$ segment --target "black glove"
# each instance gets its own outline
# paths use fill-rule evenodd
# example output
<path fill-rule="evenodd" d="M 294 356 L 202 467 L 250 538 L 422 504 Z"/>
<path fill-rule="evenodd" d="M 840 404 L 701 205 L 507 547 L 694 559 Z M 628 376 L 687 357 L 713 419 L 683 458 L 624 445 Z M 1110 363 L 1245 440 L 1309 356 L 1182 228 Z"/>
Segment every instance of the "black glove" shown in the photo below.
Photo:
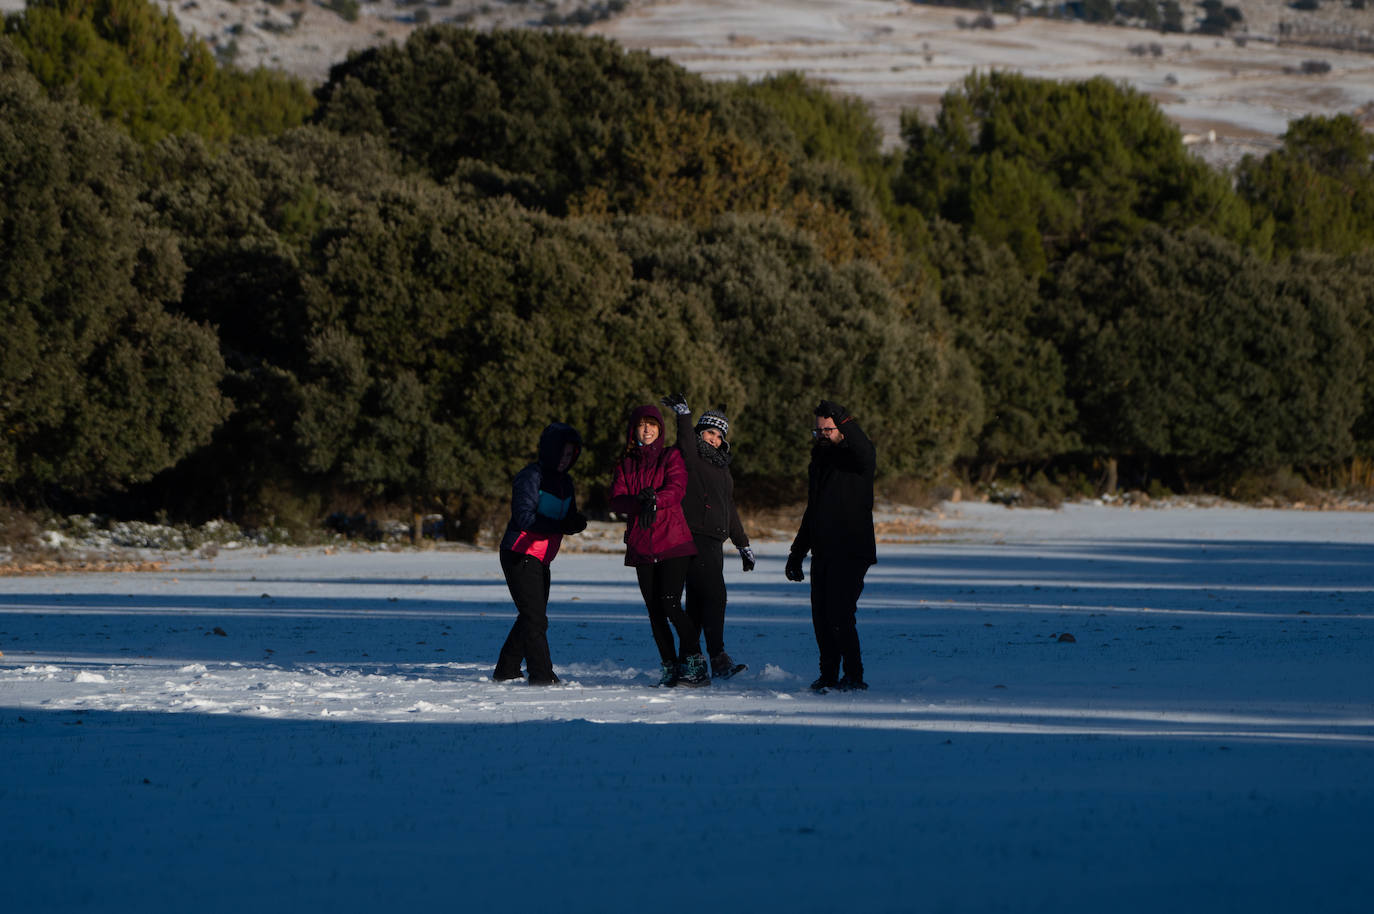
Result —
<path fill-rule="evenodd" d="M 788 580 L 800 582 L 804 580 L 805 576 L 802 567 L 803 556 L 796 553 L 790 553 L 785 568 L 785 575 Z"/>
<path fill-rule="evenodd" d="M 656 516 L 657 505 L 656 500 L 656 491 L 651 487 L 646 487 L 637 494 L 640 502 L 639 527 L 644 528 L 652 527 Z"/>
<path fill-rule="evenodd" d="M 850 416 L 847 410 L 842 406 L 830 400 L 821 400 L 813 413 L 818 417 L 825 417 L 832 418 L 835 422 L 837 426 L 848 420 Z"/>
<path fill-rule="evenodd" d="M 684 394 L 680 393 L 675 393 L 664 397 L 660 401 L 662 405 L 673 409 L 676 414 L 685 416 L 690 415 L 691 411 L 688 405 Z"/>
<path fill-rule="evenodd" d="M 755 567 L 755 560 L 753 551 L 751 547 L 745 546 L 738 549 L 742 562 L 742 568 L 744 573 L 751 572 Z"/>
<path fill-rule="evenodd" d="M 563 519 L 562 523 L 561 532 L 566 535 L 574 535 L 582 532 L 587 526 L 587 519 L 585 515 L 580 512 L 574 512 Z"/>

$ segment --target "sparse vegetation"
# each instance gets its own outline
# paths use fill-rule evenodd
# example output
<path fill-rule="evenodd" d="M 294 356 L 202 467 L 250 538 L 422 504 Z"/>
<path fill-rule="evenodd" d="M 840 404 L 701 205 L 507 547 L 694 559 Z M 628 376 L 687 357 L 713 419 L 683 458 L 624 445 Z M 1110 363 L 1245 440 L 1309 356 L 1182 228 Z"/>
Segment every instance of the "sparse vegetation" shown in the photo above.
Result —
<path fill-rule="evenodd" d="M 324 4 L 325 8 L 330 10 L 338 15 L 347 22 L 356 22 L 360 14 L 360 0 L 328 0 Z"/>

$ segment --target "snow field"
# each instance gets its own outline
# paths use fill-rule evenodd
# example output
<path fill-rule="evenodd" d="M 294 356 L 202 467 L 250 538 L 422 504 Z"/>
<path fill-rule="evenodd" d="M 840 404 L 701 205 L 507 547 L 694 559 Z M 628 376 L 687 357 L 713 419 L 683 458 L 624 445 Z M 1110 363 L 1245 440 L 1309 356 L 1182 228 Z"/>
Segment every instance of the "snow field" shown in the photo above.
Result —
<path fill-rule="evenodd" d="M 555 563 L 549 641 L 563 686 L 545 690 L 486 679 L 514 615 L 491 552 L 349 553 L 243 551 L 170 564 L 163 573 L 0 578 L 0 806 L 7 811 L 0 852 L 6 911 L 216 911 L 327 906 L 342 910 L 509 907 L 585 911 L 742 906 L 788 911 L 1365 911 L 1370 893 L 1374 775 L 1374 530 L 1368 514 L 1227 509 L 1153 510 L 1076 506 L 1053 512 L 947 505 L 940 538 L 883 545 L 859 606 L 870 693 L 814 696 L 805 689 L 816 668 L 806 587 L 783 580 L 786 542 L 757 543 L 759 570 L 745 576 L 730 562 L 727 649 L 751 668 L 733 680 L 697 690 L 653 688 L 657 663 L 633 575 L 617 554 L 564 552 Z"/>

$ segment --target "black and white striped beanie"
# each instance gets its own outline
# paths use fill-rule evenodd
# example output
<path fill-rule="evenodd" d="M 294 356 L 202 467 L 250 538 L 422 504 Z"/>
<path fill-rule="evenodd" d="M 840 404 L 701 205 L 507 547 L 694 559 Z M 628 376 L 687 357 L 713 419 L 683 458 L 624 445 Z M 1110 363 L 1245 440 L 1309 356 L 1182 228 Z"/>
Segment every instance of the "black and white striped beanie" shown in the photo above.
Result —
<path fill-rule="evenodd" d="M 728 435 L 729 423 L 727 418 L 723 412 L 717 409 L 708 409 L 701 415 L 696 424 L 695 431 L 699 433 L 705 428 L 717 428 L 723 436 Z"/>

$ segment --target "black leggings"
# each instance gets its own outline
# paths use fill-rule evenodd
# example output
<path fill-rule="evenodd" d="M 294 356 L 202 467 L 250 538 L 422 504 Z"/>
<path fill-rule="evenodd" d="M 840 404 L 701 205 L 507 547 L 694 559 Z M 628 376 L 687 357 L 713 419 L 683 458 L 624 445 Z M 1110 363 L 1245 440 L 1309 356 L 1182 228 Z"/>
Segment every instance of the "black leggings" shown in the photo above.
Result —
<path fill-rule="evenodd" d="M 672 665 L 700 651 L 698 629 L 681 606 L 683 588 L 691 556 L 663 560 L 654 564 L 636 566 L 638 582 L 647 608 L 654 640 L 663 664 Z M 676 652 L 670 623 L 677 629 L 681 650 Z"/>
<path fill-rule="evenodd" d="M 708 657 L 724 652 L 723 632 L 727 598 L 723 569 L 723 542 L 706 536 L 694 536 L 698 554 L 691 559 L 686 579 L 686 611 L 704 636 Z"/>
<path fill-rule="evenodd" d="M 549 566 L 535 558 L 503 549 L 500 553 L 500 563 L 518 615 L 500 652 L 494 675 L 498 678 L 514 678 L 519 676 L 522 659 L 526 663 L 530 681 L 545 684 L 555 679 L 546 634 L 548 626 L 547 610 L 551 581 Z"/>

